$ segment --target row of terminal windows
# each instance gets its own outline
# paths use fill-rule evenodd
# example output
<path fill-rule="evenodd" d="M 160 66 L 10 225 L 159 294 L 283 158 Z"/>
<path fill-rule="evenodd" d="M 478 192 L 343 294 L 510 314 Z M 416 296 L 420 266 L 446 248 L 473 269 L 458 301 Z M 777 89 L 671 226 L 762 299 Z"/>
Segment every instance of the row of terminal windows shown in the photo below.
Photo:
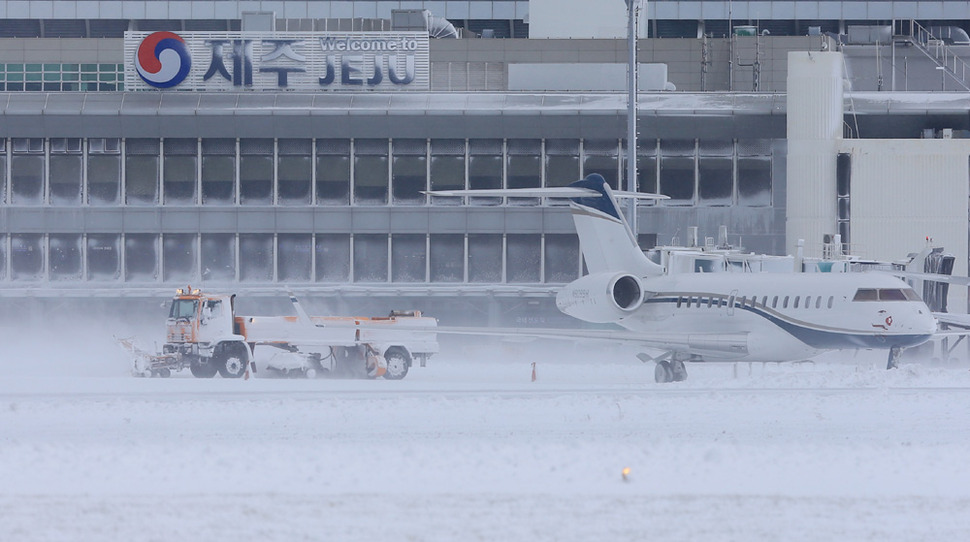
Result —
<path fill-rule="evenodd" d="M 70 64 L 44 63 L 0 63 L 0 91 L 43 91 L 47 92 L 64 91 L 124 91 L 124 64 L 106 63 L 74 63 Z"/>
<path fill-rule="evenodd" d="M 127 205 L 136 206 L 173 205 L 391 205 L 460 204 L 460 199 L 427 196 L 425 190 L 520 188 L 566 185 L 593 172 L 601 174 L 616 189 L 623 172 L 623 140 L 537 139 L 222 139 L 12 138 L 0 141 L 0 203 L 15 205 Z M 663 205 L 770 206 L 772 195 L 772 153 L 770 140 L 641 140 L 638 155 L 639 190 L 671 196 Z M 502 204 L 501 198 L 473 197 L 472 205 Z M 512 198 L 510 204 L 539 204 L 538 198 Z"/>
<path fill-rule="evenodd" d="M 796 308 L 803 307 L 820 309 L 824 307 L 830 309 L 834 307 L 834 296 L 828 296 L 827 300 L 822 296 L 793 296 L 771 296 L 762 296 L 759 301 L 758 295 L 749 298 L 745 296 L 736 297 L 720 296 L 678 296 L 676 307 L 699 307 L 705 306 L 709 308 L 716 307 L 726 307 L 730 305 L 740 308 L 748 307 L 753 308 L 779 308 L 779 301 L 781 309 L 791 307 Z"/>
<path fill-rule="evenodd" d="M 417 283 L 564 283 L 577 279 L 583 269 L 576 236 L 569 234 L 275 234 L 171 234 L 54 233 L 0 235 L 0 281 L 54 282 L 197 283 L 208 281 L 220 282 Z"/>

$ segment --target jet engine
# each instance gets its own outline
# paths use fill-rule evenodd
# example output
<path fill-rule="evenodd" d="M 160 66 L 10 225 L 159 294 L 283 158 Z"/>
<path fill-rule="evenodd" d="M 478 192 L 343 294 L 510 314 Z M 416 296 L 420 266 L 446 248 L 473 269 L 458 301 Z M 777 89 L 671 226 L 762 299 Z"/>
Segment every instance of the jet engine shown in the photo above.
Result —
<path fill-rule="evenodd" d="M 624 273 L 606 272 L 587 275 L 565 286 L 557 295 L 557 307 L 564 313 L 582 320 L 595 323 L 606 323 L 619 321 L 631 315 L 642 304 L 644 296 L 641 280 L 636 276 Z"/>

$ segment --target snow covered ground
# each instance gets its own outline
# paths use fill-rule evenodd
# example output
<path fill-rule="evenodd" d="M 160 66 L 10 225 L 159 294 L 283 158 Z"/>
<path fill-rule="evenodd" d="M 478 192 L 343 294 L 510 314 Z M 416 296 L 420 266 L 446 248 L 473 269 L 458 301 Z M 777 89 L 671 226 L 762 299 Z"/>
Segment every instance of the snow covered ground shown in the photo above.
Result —
<path fill-rule="evenodd" d="M 82 343 L 81 355 L 56 355 L 53 347 L 22 352 L 8 335 L 0 360 L 0 540 L 21 542 L 59 540 L 109 541 L 473 540 L 970 540 L 970 371 L 967 364 L 906 364 L 897 371 L 884 371 L 882 356 L 869 362 L 847 356 L 810 365 L 693 365 L 687 383 L 654 384 L 653 367 L 609 351 L 584 353 L 585 360 L 546 348 L 503 347 L 497 351 L 451 348 L 401 381 L 248 379 L 130 378 L 119 348 Z M 537 382 L 530 381 L 532 361 L 537 362 Z"/>

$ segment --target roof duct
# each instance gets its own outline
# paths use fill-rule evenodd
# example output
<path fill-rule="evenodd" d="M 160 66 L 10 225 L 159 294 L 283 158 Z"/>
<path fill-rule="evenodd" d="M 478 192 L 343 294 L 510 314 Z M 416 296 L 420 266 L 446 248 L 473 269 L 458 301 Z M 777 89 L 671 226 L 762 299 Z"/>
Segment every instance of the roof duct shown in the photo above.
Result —
<path fill-rule="evenodd" d="M 419 9 L 403 9 L 401 10 L 392 10 L 391 21 L 391 29 L 397 31 L 426 31 L 431 38 L 440 39 L 452 39 L 460 37 L 458 31 L 446 18 L 432 15 L 429 10 Z"/>

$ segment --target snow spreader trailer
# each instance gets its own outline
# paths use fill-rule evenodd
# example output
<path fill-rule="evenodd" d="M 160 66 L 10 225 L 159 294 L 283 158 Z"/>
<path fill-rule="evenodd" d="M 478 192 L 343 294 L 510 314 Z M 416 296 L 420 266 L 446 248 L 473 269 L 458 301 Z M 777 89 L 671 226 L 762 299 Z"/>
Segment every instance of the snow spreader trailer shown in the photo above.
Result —
<path fill-rule="evenodd" d="M 177 290 L 167 320 L 167 337 L 161 353 L 153 354 L 139 348 L 128 338 L 118 342 L 133 355 L 133 375 L 168 377 L 172 372 L 188 367 L 196 378 L 210 378 L 218 374 L 226 378 L 240 378 L 250 370 L 256 346 L 270 346 L 280 350 L 267 361 L 267 369 L 283 375 L 315 376 L 319 374 L 366 378 L 404 379 L 415 359 L 422 366 L 438 349 L 435 318 L 421 316 L 419 311 L 392 312 L 388 317 L 338 317 L 308 316 L 294 296 L 289 296 L 298 316 L 244 316 L 235 314 L 235 295 L 209 294 L 191 288 Z"/>

